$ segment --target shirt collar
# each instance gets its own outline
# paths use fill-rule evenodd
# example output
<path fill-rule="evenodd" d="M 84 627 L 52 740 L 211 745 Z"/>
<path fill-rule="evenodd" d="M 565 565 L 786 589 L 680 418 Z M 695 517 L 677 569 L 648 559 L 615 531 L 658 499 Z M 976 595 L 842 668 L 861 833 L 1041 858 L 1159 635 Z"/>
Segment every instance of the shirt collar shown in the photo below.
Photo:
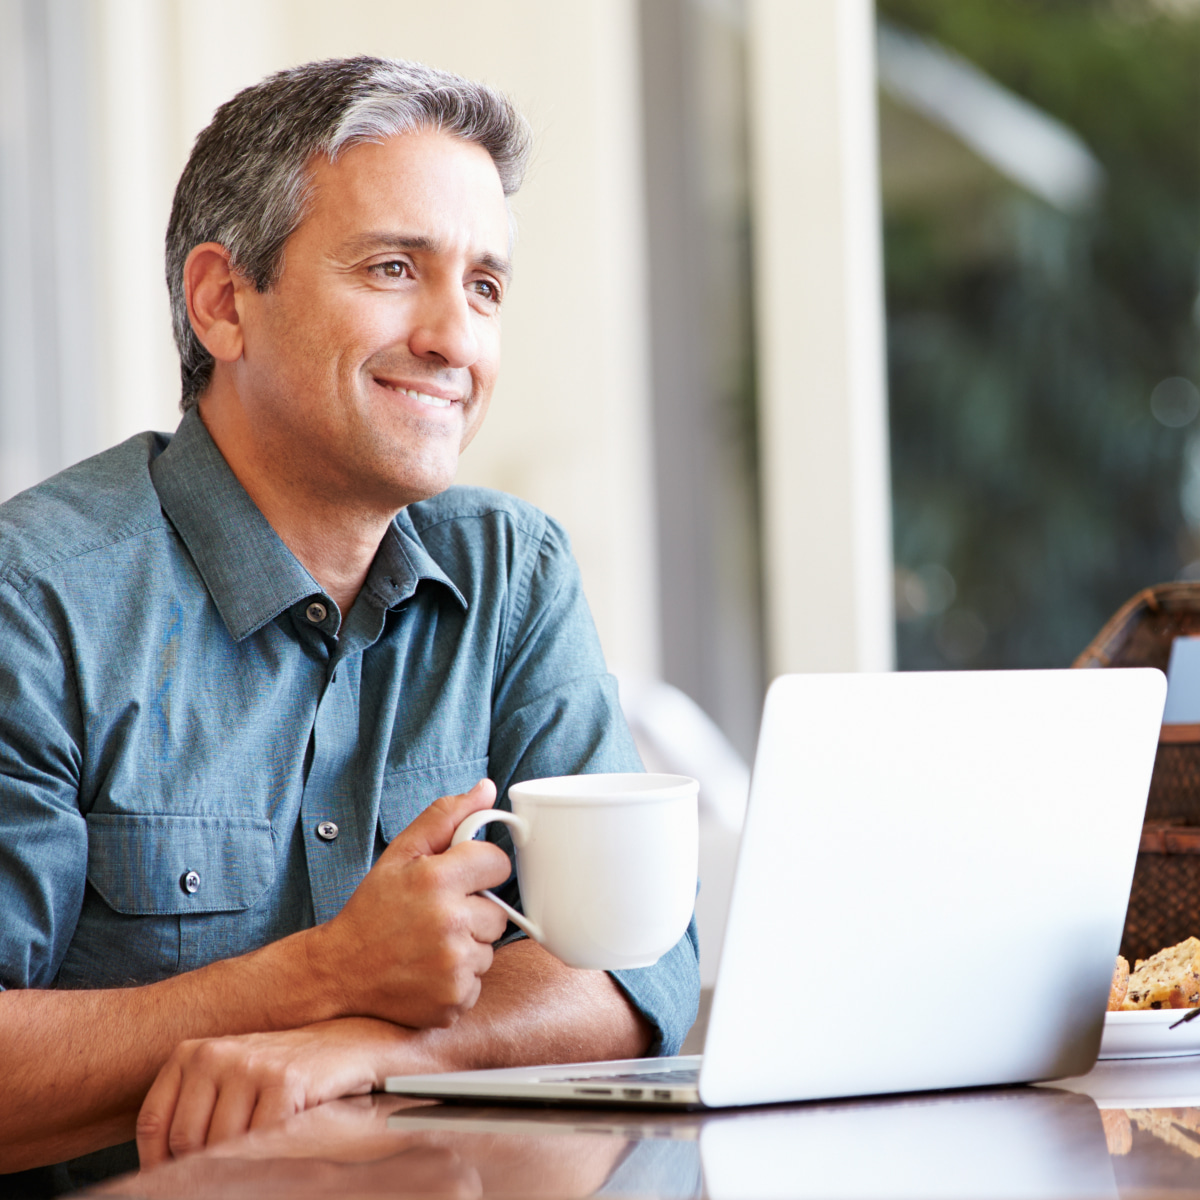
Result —
<path fill-rule="evenodd" d="M 324 590 L 285 545 L 236 478 L 193 407 L 185 415 L 166 449 L 150 464 L 151 477 L 163 509 L 184 542 L 233 639 L 240 641 L 298 602 Z M 404 512 L 388 528 L 363 588 L 375 602 L 388 609 L 412 596 L 422 578 L 444 584 L 464 609 L 467 603 L 459 590 L 423 547 Z"/>
<path fill-rule="evenodd" d="M 427 551 L 418 536 L 406 511 L 402 511 L 393 521 L 382 539 L 363 589 L 381 608 L 393 608 L 411 597 L 423 579 L 443 584 L 465 611 L 469 604 L 460 590 Z"/>

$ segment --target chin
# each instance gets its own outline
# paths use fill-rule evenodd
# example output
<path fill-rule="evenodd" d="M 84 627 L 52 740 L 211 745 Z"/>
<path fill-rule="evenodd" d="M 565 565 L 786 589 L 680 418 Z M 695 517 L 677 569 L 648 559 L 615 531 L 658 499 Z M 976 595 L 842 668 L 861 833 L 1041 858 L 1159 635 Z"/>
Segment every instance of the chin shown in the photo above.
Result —
<path fill-rule="evenodd" d="M 449 467 L 440 466 L 405 472 L 403 477 L 391 479 L 391 490 L 396 502 L 394 506 L 398 509 L 419 501 L 429 499 L 443 492 L 455 483 L 457 463 Z"/>

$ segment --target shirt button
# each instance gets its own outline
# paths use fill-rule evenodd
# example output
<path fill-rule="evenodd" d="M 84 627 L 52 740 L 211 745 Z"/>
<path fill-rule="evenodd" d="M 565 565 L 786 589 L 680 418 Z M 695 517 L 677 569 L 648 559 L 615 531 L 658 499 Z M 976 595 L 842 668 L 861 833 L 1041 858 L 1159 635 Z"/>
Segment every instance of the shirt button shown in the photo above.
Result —
<path fill-rule="evenodd" d="M 321 821 L 316 827 L 316 832 L 318 837 L 327 842 L 332 842 L 337 838 L 339 831 L 338 827 L 333 821 Z"/>
<path fill-rule="evenodd" d="M 314 624 L 319 624 L 325 620 L 328 614 L 328 611 L 325 605 L 319 602 L 314 602 L 307 606 L 306 613 L 307 619 Z"/>
<path fill-rule="evenodd" d="M 184 892 L 190 895 L 195 893 L 199 890 L 200 884 L 200 877 L 198 873 L 193 870 L 186 871 L 180 881 L 181 886 Z"/>

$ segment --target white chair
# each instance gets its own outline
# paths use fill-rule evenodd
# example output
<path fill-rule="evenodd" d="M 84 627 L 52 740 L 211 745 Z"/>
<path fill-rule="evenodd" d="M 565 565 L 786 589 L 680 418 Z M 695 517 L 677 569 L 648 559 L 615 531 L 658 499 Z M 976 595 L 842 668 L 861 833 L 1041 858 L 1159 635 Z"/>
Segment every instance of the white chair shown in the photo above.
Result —
<path fill-rule="evenodd" d="M 714 986 L 732 887 L 735 864 L 749 789 L 750 769 L 712 719 L 683 691 L 662 681 L 619 676 L 621 705 L 647 771 L 688 775 L 699 780 L 699 875 L 701 884 L 696 903 L 696 917 L 699 936 L 701 984 L 705 989 Z"/>

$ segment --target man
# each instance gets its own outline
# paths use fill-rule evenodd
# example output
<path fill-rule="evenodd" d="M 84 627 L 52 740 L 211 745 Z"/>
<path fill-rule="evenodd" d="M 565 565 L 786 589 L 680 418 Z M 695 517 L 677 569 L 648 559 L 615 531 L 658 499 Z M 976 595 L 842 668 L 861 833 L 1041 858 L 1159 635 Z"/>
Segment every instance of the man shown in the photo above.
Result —
<path fill-rule="evenodd" d="M 168 279 L 182 364 L 184 417 L 174 436 L 142 434 L 0 507 L 0 947 L 0 1055 L 6 1082 L 0 1105 L 0 1171 L 18 1171 L 128 1140 L 135 1131 L 143 1165 L 223 1139 L 331 1097 L 378 1088 L 387 1074 L 675 1051 L 694 1016 L 698 991 L 694 932 L 652 968 L 610 974 L 571 970 L 511 929 L 480 889 L 502 887 L 517 902 L 506 836 L 447 849 L 455 825 L 521 778 L 640 767 L 604 667 L 563 532 L 541 513 L 505 495 L 450 487 L 458 455 L 481 425 L 495 382 L 511 237 L 507 197 L 519 186 L 528 140 L 522 119 L 491 90 L 414 64 L 360 59 L 312 64 L 273 76 L 224 105 L 197 141 L 176 193 L 167 242 Z"/>

